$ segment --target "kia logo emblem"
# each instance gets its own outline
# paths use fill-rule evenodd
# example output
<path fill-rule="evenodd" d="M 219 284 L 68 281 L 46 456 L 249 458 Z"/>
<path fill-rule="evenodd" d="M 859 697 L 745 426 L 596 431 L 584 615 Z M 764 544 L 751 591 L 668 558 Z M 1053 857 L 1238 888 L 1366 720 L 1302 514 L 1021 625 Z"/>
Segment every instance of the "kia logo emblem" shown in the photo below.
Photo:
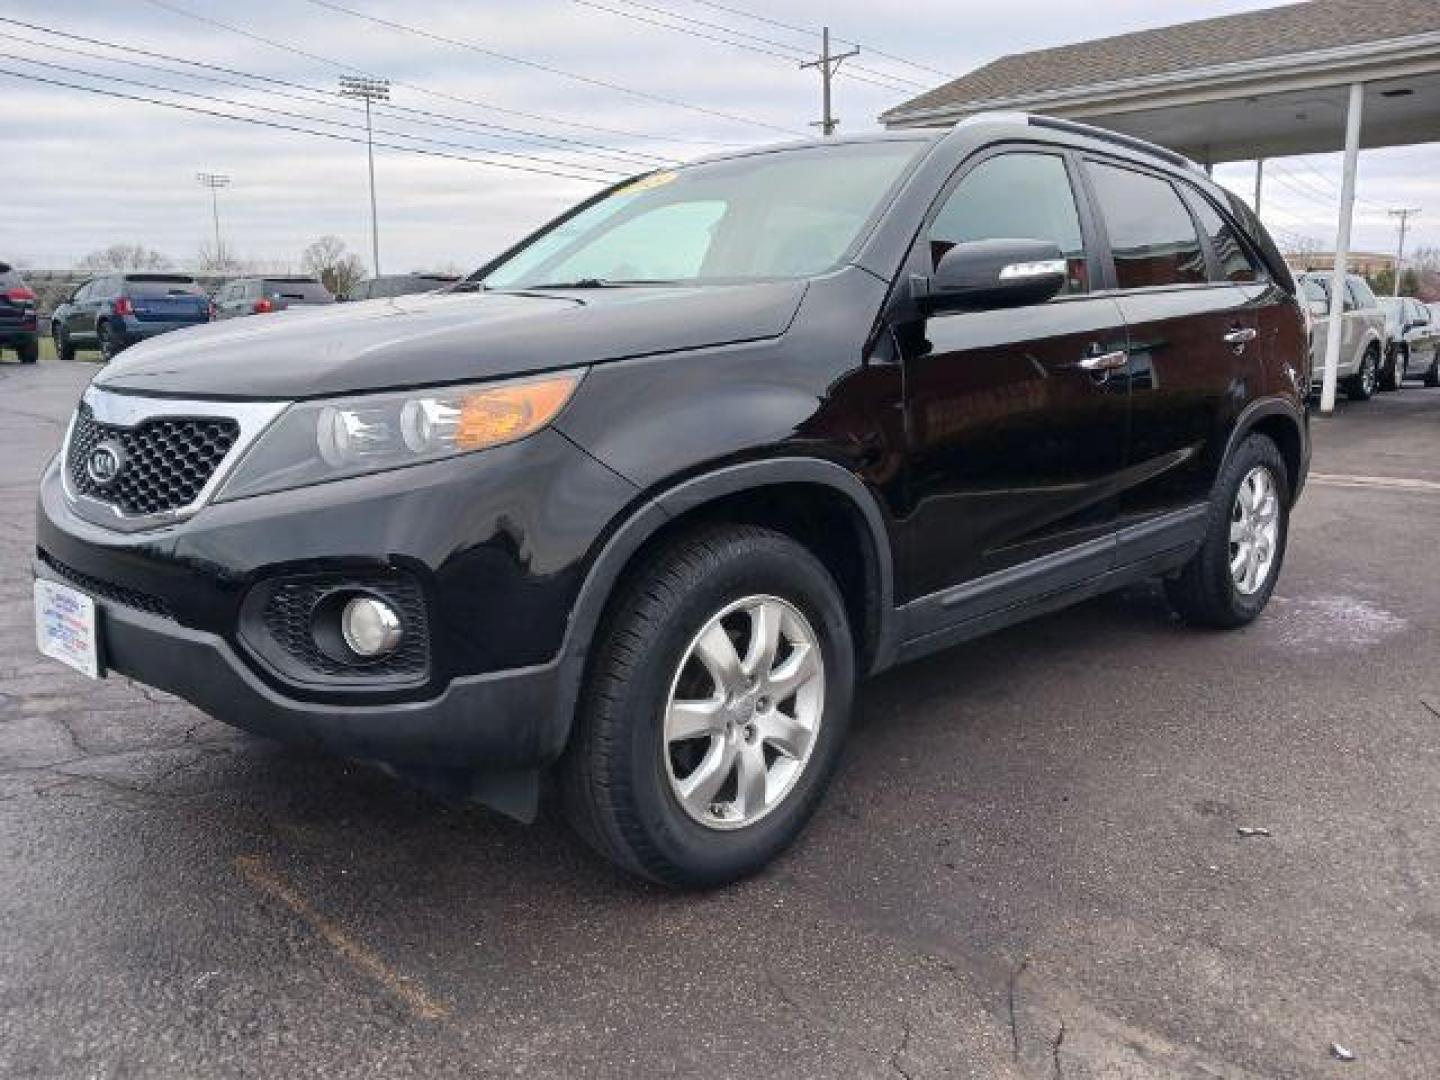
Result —
<path fill-rule="evenodd" d="M 97 445 L 90 453 L 86 460 L 85 467 L 88 477 L 99 487 L 106 487 L 115 482 L 122 470 L 125 462 L 124 450 L 119 443 L 112 440 L 106 440 Z"/>

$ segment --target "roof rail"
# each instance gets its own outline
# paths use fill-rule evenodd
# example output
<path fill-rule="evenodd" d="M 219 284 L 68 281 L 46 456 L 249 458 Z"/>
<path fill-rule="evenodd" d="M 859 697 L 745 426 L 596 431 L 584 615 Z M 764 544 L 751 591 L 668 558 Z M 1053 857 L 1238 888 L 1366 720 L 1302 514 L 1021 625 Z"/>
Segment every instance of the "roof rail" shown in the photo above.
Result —
<path fill-rule="evenodd" d="M 1200 165 L 1182 154 L 1142 139 L 1107 129 L 1071 120 L 1044 115 L 1028 114 L 1029 125 L 1078 134 L 1119 145 L 1153 155 L 1183 168 L 1198 172 L 1204 172 Z"/>

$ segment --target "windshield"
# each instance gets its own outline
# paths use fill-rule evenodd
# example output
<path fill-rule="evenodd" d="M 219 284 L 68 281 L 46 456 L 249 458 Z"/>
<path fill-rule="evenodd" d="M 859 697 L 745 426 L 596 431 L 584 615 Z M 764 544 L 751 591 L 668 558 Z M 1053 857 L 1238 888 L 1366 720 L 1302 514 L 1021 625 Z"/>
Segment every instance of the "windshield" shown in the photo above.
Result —
<path fill-rule="evenodd" d="M 834 267 L 925 142 L 887 141 L 769 152 L 650 174 L 620 188 L 532 240 L 483 278 L 487 288 L 511 289 L 566 284 L 620 284 L 642 282 L 697 282 L 809 276 Z"/>

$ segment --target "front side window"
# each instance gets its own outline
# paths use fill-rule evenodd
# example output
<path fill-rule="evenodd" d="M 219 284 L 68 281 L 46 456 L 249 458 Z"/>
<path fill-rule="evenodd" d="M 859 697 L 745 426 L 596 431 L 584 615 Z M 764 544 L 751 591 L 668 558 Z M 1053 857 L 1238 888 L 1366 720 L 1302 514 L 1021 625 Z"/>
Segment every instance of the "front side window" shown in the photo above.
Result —
<path fill-rule="evenodd" d="M 1126 289 L 1201 283 L 1208 281 L 1206 264 L 1192 218 L 1171 183 L 1157 177 L 1121 167 L 1090 162 L 1086 164 L 1104 220 L 1113 255 L 1118 288 Z"/>
<path fill-rule="evenodd" d="M 659 281 L 693 283 L 799 277 L 820 273 L 835 267 L 926 142 L 881 141 L 753 154 L 651 174 L 621 187 L 532 239 L 486 275 L 482 283 L 488 288 L 515 289 L 593 281 L 616 284 Z"/>
<path fill-rule="evenodd" d="M 1066 293 L 1082 293 L 1088 290 L 1088 274 L 1079 216 L 1063 158 L 1048 153 L 1014 152 L 986 159 L 966 174 L 948 198 L 930 228 L 929 238 L 932 267 L 955 244 L 979 240 L 1018 239 L 1050 241 L 1057 245 L 1067 261 Z"/>
<path fill-rule="evenodd" d="M 1362 278 L 1352 277 L 1347 280 L 1348 290 L 1355 308 L 1372 308 L 1377 306 L 1377 301 L 1373 293 Z"/>

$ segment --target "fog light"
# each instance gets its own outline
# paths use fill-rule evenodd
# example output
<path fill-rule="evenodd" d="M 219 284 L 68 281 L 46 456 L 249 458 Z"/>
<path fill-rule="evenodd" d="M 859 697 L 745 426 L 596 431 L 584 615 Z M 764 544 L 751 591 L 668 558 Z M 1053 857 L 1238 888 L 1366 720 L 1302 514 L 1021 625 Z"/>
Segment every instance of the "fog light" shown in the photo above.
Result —
<path fill-rule="evenodd" d="M 345 604 L 340 621 L 341 633 L 346 646 L 359 657 L 370 659 L 386 655 L 394 651 L 403 636 L 400 617 L 389 605 L 372 597 L 355 597 Z"/>

